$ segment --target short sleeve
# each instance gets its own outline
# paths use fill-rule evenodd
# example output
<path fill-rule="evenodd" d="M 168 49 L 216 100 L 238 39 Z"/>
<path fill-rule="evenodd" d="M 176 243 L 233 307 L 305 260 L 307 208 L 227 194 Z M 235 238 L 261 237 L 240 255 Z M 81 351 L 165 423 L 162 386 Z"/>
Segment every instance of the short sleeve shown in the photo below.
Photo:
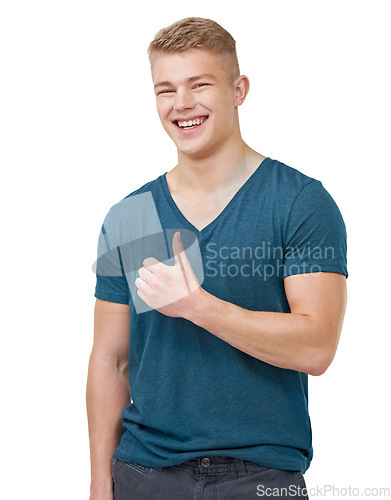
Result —
<path fill-rule="evenodd" d="M 100 231 L 98 242 L 96 269 L 96 278 L 95 297 L 107 301 L 124 304 L 129 304 L 129 289 L 126 277 L 124 271 L 119 247 L 113 243 L 113 238 L 109 233 L 107 228 L 109 227 L 108 220 L 110 216 L 110 210 L 105 218 Z"/>
<path fill-rule="evenodd" d="M 320 181 L 314 179 L 303 187 L 294 200 L 287 219 L 284 246 L 284 255 L 283 278 L 292 275 L 308 273 L 325 272 L 341 273 L 348 277 L 347 264 L 347 237 L 345 224 L 340 211 L 333 198 L 324 187 Z"/>

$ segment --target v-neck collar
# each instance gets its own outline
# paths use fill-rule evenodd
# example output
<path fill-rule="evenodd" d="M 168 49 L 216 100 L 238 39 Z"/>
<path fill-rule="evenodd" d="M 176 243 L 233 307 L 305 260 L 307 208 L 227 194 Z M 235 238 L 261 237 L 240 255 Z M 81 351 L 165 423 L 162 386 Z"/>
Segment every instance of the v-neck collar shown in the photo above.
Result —
<path fill-rule="evenodd" d="M 167 201 L 177 218 L 199 236 L 203 235 L 215 225 L 234 205 L 237 199 L 252 183 L 254 179 L 263 169 L 264 163 L 271 160 L 270 157 L 265 157 L 257 168 L 245 182 L 236 192 L 220 213 L 208 224 L 200 230 L 193 225 L 183 214 L 175 202 L 169 189 L 166 177 L 167 172 L 166 172 L 160 176 L 161 184 Z"/>

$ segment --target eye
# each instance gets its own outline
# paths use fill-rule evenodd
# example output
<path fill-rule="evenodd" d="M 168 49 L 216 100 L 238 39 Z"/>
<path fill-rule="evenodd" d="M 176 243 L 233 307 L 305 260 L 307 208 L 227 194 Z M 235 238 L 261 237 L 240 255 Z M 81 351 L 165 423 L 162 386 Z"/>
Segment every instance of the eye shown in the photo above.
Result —
<path fill-rule="evenodd" d="M 197 88 L 209 85 L 210 84 L 204 83 L 198 83 L 200 84 L 196 84 L 195 87 L 196 88 Z"/>
<path fill-rule="evenodd" d="M 158 92 L 157 96 L 158 95 L 165 94 L 175 92 L 172 90 L 165 90 Z"/>

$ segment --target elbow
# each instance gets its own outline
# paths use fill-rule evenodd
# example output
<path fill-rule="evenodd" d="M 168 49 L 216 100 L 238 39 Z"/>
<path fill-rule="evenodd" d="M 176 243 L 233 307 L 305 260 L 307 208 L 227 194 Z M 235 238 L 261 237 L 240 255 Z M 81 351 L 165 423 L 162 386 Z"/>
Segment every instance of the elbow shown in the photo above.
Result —
<path fill-rule="evenodd" d="M 307 373 L 313 376 L 319 376 L 324 374 L 330 366 L 335 356 L 337 350 L 340 332 L 340 329 L 330 328 L 322 331 L 318 329 L 316 333 L 317 337 L 317 342 L 313 344 L 308 355 L 308 369 Z"/>
<path fill-rule="evenodd" d="M 126 375 L 128 372 L 129 365 L 127 360 L 123 360 L 117 359 L 114 361 L 114 365 L 117 371 L 121 374 L 122 374 Z"/>
<path fill-rule="evenodd" d="M 318 364 L 319 365 L 315 365 L 309 369 L 308 374 L 314 376 L 318 376 L 323 375 L 326 371 L 328 367 L 328 365 Z"/>
<path fill-rule="evenodd" d="M 115 354 L 109 354 L 98 351 L 93 349 L 90 356 L 89 365 L 94 366 L 100 367 L 105 366 L 110 368 L 122 374 L 127 374 L 128 372 L 129 362 L 128 358 L 120 357 Z"/>
<path fill-rule="evenodd" d="M 335 354 L 328 351 L 323 350 L 320 352 L 318 354 L 312 357 L 311 362 L 307 371 L 308 374 L 314 376 L 319 376 L 324 374 L 332 363 Z"/>

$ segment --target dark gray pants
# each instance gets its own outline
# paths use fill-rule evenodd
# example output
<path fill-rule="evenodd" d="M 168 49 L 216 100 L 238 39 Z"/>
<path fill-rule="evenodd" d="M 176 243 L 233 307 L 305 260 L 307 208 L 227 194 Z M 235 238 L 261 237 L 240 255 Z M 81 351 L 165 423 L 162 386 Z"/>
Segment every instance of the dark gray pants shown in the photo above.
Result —
<path fill-rule="evenodd" d="M 308 499 L 304 477 L 300 471 L 289 471 L 267 468 L 248 461 L 234 458 L 219 456 L 211 456 L 196 458 L 175 466 L 156 468 L 147 467 L 134 463 L 123 462 L 113 457 L 112 472 L 114 488 L 114 500 L 241 500 L 265 498 L 290 499 L 295 498 Z"/>

